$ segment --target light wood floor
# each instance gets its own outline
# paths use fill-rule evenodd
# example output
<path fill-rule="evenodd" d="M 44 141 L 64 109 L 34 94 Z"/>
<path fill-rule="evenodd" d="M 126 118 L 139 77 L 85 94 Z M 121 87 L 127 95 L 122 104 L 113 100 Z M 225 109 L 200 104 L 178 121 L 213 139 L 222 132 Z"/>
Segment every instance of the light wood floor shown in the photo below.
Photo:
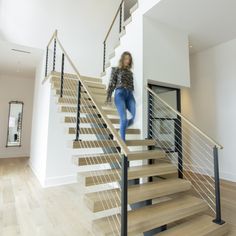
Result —
<path fill-rule="evenodd" d="M 89 226 L 81 202 L 81 193 L 79 189 L 79 185 L 75 184 L 63 186 L 44 189 L 40 187 L 40 185 L 27 164 L 28 158 L 18 158 L 16 159 L 0 159 L 0 236 L 84 236 L 93 235 L 86 230 Z M 222 183 L 222 196 L 223 218 L 231 225 L 231 231 L 230 236 L 236 236 L 236 183 L 232 183 L 224 181 Z"/>
<path fill-rule="evenodd" d="M 0 236 L 82 236 L 91 235 L 86 230 L 86 222 L 84 222 L 84 215 L 80 206 L 80 193 L 78 188 L 78 184 L 56 187 L 45 189 L 41 188 L 36 178 L 35 178 L 27 164 L 27 158 L 23 158 L 19 159 L 0 159 Z"/>

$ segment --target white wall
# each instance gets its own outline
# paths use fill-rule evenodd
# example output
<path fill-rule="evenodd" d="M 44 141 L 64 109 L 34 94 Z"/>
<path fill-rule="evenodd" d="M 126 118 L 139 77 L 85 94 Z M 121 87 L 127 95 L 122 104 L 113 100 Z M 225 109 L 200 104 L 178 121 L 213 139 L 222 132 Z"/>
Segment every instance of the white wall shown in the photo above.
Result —
<path fill-rule="evenodd" d="M 152 19 L 147 16 L 144 16 L 144 50 L 143 48 L 144 56 L 144 78 L 168 85 L 186 86 L 190 86 L 189 58 L 189 51 L 188 34 Z"/>
<path fill-rule="evenodd" d="M 236 97 L 236 68 L 235 64 L 236 60 L 236 39 L 222 44 L 191 56 L 191 89 L 184 89 L 182 93 L 182 112 L 207 133 L 224 146 L 223 150 L 219 152 L 220 156 L 220 161 L 221 177 L 227 180 L 236 181 L 236 166 L 235 151 L 236 113 L 235 105 Z"/>
<path fill-rule="evenodd" d="M 30 152 L 31 125 L 32 121 L 33 98 L 34 82 L 34 78 L 19 78 L 14 76 L 0 75 L 0 158 L 18 157 L 22 157 L 29 156 Z M 15 100 L 24 102 L 23 112 L 22 139 L 22 147 L 10 147 L 6 148 L 7 132 L 8 123 L 9 103 L 11 101 L 17 101 Z"/>
<path fill-rule="evenodd" d="M 25 45 L 42 49 L 46 48 L 48 41 L 55 29 L 59 29 L 59 36 L 66 49 L 80 70 L 81 73 L 93 76 L 99 76 L 102 70 L 103 47 L 102 43 L 117 9 L 120 2 L 120 0 L 85 0 L 63 0 L 59 1 L 55 0 L 33 0 L 35 1 L 27 0 L 0 0 L 0 26 L 2 39 L 8 41 L 16 43 L 21 45 Z"/>
<path fill-rule="evenodd" d="M 30 161 L 30 165 L 32 169 L 42 185 L 44 185 L 44 181 L 46 174 L 46 167 L 47 147 L 48 137 L 50 104 L 50 84 L 48 80 L 45 84 L 42 84 L 42 80 L 44 71 L 44 63 L 43 58 L 36 70 L 36 74 L 34 91 L 33 108 L 32 129 L 31 144 Z"/>

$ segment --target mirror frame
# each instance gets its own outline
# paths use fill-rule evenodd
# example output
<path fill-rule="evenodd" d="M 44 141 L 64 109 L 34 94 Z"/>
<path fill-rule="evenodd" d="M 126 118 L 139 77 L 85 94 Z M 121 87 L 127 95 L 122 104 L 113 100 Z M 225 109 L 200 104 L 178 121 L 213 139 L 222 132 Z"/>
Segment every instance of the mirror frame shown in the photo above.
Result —
<path fill-rule="evenodd" d="M 21 104 L 22 106 L 22 126 L 20 127 L 23 127 L 23 117 L 24 107 L 24 103 L 20 101 L 10 101 L 9 104 L 8 119 L 7 135 L 6 146 L 6 148 L 15 147 L 21 147 L 22 145 L 22 136 L 21 136 L 19 145 L 8 145 L 9 131 L 9 124 L 10 122 L 9 117 L 10 119 L 11 105 L 14 104 Z M 24 129 L 21 129 L 21 133 L 22 135 L 22 130 Z"/>

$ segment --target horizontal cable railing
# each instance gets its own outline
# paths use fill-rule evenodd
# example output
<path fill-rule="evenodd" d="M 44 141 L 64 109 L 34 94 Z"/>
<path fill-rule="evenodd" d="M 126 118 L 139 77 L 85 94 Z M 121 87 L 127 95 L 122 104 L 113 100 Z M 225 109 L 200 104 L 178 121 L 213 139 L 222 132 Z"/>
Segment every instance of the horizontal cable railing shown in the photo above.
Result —
<path fill-rule="evenodd" d="M 221 218 L 220 186 L 218 155 L 218 149 L 222 149 L 223 146 L 210 137 L 179 112 L 173 108 L 164 100 L 152 90 L 148 87 L 146 87 L 148 98 L 148 136 L 156 141 L 156 148 L 166 152 L 169 161 L 178 167 L 179 177 L 184 178 L 192 182 L 193 188 L 200 197 L 205 200 L 212 211 L 216 216 L 215 223 L 220 224 L 224 223 Z"/>
<path fill-rule="evenodd" d="M 46 50 L 46 56 L 45 81 L 51 75 L 53 86 L 57 92 L 59 103 L 62 106 L 67 107 L 67 113 L 75 115 L 70 117 L 70 121 L 73 126 L 75 135 L 74 143 L 81 142 L 85 143 L 83 147 L 85 150 L 94 148 L 94 142 L 99 141 L 101 146 L 99 146 L 102 150 L 103 158 L 105 158 L 105 163 L 113 163 L 114 167 L 111 173 L 107 174 L 111 169 L 106 165 L 102 168 L 88 171 L 92 181 L 91 185 L 102 185 L 117 182 L 122 184 L 115 184 L 120 189 L 121 195 L 117 191 L 115 199 L 109 190 L 109 185 L 107 190 L 97 192 L 97 196 L 101 203 L 104 210 L 109 209 L 109 206 L 115 205 L 120 214 L 111 215 L 107 220 L 108 225 L 112 228 L 113 235 L 120 235 L 122 231 L 127 231 L 127 184 L 128 178 L 127 174 L 128 168 L 128 162 L 127 157 L 130 152 L 123 140 L 120 137 L 110 120 L 104 112 L 102 108 L 103 104 L 98 102 L 87 84 L 85 79 L 81 75 L 65 50 L 57 35 L 57 30 L 51 38 Z M 98 155 L 86 154 L 82 156 L 86 161 L 86 166 L 94 166 L 100 163 L 104 163 L 104 159 Z M 97 132 L 94 136 L 93 140 L 87 140 L 81 131 L 83 128 L 87 128 L 95 128 Z M 66 73 L 66 70 L 72 71 L 73 75 Z M 61 69 L 59 73 L 55 72 L 57 68 Z M 118 158 L 114 159 L 114 154 L 116 154 Z M 83 119 L 85 119 L 85 124 L 83 123 Z"/>

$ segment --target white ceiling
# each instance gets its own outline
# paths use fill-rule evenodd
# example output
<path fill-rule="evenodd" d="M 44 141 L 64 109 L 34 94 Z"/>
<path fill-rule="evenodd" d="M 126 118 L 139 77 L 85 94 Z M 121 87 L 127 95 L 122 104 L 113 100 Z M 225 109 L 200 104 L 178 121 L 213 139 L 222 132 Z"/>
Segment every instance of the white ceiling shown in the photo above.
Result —
<path fill-rule="evenodd" d="M 236 21 L 236 0 L 163 0 L 158 4 L 145 15 L 159 21 L 165 23 L 178 29 L 189 33 L 190 44 L 192 45 L 191 52 L 193 53 L 201 51 L 216 45 L 230 40 L 236 37 L 236 29 L 235 25 Z"/>
<path fill-rule="evenodd" d="M 41 50 L 15 44 L 10 43 L 8 42 L 0 41 L 0 75 L 4 75 L 15 76 L 21 78 L 23 77 L 28 78 L 34 78 L 35 72 L 36 67 L 40 59 L 42 54 Z M 14 51 L 11 49 L 15 49 L 25 51 L 30 53 L 25 53 Z"/>

